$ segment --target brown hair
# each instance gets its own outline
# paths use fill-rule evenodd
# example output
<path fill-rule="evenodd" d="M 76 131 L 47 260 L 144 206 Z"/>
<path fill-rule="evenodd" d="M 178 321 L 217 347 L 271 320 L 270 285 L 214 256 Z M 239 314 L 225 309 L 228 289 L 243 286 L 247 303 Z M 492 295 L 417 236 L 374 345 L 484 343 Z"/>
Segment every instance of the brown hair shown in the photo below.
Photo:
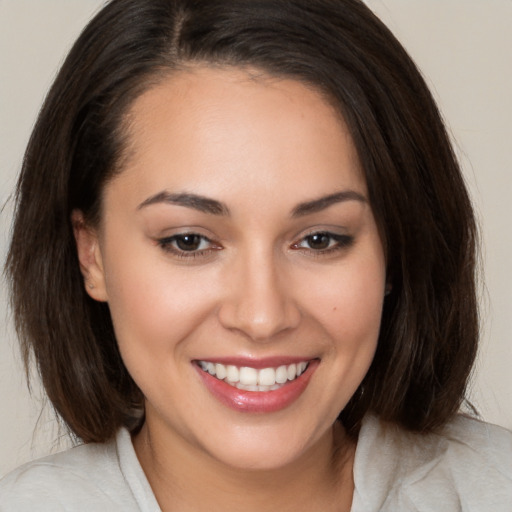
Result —
<path fill-rule="evenodd" d="M 143 403 L 141 394 L 125 368 L 119 354 L 107 304 L 94 301 L 84 292 L 70 219 L 73 209 L 80 209 L 91 224 L 101 217 L 101 188 L 117 172 L 121 172 L 125 139 L 123 119 L 134 99 L 162 77 L 192 62 L 255 67 L 269 74 L 297 79 L 325 93 L 341 112 L 350 129 L 366 177 L 371 204 L 386 247 L 392 292 L 386 299 L 377 351 L 369 372 L 339 418 L 354 433 L 367 411 L 412 430 L 427 431 L 444 424 L 460 407 L 476 351 L 478 332 L 475 280 L 476 230 L 470 200 L 438 110 L 417 68 L 388 29 L 358 0 L 113 0 L 96 15 L 73 46 L 47 97 L 27 148 L 17 190 L 17 208 L 6 269 L 11 282 L 14 317 L 27 366 L 33 352 L 48 398 L 74 434 L 88 442 L 109 440 L 121 425 L 134 426 Z"/>

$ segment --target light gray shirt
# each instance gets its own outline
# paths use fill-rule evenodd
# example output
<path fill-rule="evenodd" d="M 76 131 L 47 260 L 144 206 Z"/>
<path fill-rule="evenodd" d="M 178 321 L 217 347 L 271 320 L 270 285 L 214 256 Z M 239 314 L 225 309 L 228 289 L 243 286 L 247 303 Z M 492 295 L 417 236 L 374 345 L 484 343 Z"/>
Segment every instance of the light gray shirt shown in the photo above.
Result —
<path fill-rule="evenodd" d="M 407 432 L 394 425 L 384 423 L 369 415 L 363 422 L 357 445 L 354 467 L 355 490 L 351 512 L 512 512 L 512 432 L 475 420 L 459 416 L 439 434 L 421 435 Z M 24 465 L 0 480 L 0 512 L 71 512 L 124 511 L 161 512 L 154 495 L 136 456 L 129 433 L 125 430 L 120 430 L 115 440 L 106 444 L 86 444 Z"/>

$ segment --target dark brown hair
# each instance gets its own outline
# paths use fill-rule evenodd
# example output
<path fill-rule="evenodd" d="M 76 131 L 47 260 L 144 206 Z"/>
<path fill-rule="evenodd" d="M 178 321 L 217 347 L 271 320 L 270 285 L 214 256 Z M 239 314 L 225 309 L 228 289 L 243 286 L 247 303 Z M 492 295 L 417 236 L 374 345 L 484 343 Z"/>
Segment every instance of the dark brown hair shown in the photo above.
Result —
<path fill-rule="evenodd" d="M 386 248 L 392 292 L 385 301 L 378 349 L 368 374 L 339 418 L 349 430 L 356 433 L 362 417 L 369 411 L 412 430 L 428 431 L 444 424 L 460 408 L 476 351 L 478 328 L 475 289 L 475 222 L 466 189 L 438 110 L 417 68 L 388 29 L 358 0 L 113 0 L 90 22 L 70 52 L 47 97 L 29 143 L 18 184 L 16 215 L 6 269 L 11 282 L 14 316 L 26 364 L 33 353 L 50 401 L 74 434 L 87 442 L 109 440 L 121 425 L 134 426 L 143 398 L 121 361 L 107 304 L 92 301 L 83 289 L 70 218 L 73 209 L 80 209 L 91 224 L 101 217 L 101 189 L 116 172 L 121 172 L 125 139 L 123 119 L 134 100 L 156 82 L 191 63 L 255 68 L 273 76 L 294 78 L 323 92 L 342 114 L 349 127 L 365 173 L 371 204 Z"/>

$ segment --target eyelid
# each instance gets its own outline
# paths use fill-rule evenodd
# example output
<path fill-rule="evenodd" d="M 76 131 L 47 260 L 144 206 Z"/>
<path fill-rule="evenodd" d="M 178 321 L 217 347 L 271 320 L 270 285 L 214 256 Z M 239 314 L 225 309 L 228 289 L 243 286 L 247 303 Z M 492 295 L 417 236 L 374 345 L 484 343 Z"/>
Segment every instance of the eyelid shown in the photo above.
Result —
<path fill-rule="evenodd" d="M 295 242 L 291 246 L 292 249 L 306 253 L 313 256 L 320 256 L 345 250 L 352 246 L 356 238 L 350 234 L 332 232 L 332 228 L 328 229 L 317 228 L 309 231 L 304 234 Z M 324 249 L 319 249 L 303 247 L 301 246 L 309 237 L 313 237 L 315 235 L 325 235 L 331 238 L 335 243 L 330 245 Z"/>
<path fill-rule="evenodd" d="M 163 251 L 176 257 L 182 259 L 206 257 L 214 251 L 217 251 L 223 249 L 221 245 L 213 240 L 211 238 L 192 229 L 186 229 L 174 234 L 156 239 L 156 242 Z M 181 249 L 173 244 L 181 238 L 196 236 L 200 238 L 201 240 L 200 244 L 206 242 L 210 245 L 206 248 L 201 248 L 189 250 Z"/>
<path fill-rule="evenodd" d="M 210 236 L 203 234 L 201 228 L 182 228 L 178 232 L 157 238 L 154 240 L 164 252 L 180 259 L 206 258 L 212 254 L 212 252 L 222 250 L 224 247 Z M 335 232 L 335 228 L 329 227 L 325 228 L 317 227 L 304 232 L 289 246 L 292 250 L 303 253 L 310 256 L 317 257 L 347 250 L 354 242 L 354 236 L 344 233 Z M 323 248 L 308 247 L 303 244 L 308 244 L 308 238 L 316 236 L 314 235 L 322 235 L 329 238 L 329 243 L 327 247 Z M 198 248 L 190 247 L 190 249 L 177 247 L 177 242 L 181 239 L 187 237 L 197 237 L 200 239 Z"/>

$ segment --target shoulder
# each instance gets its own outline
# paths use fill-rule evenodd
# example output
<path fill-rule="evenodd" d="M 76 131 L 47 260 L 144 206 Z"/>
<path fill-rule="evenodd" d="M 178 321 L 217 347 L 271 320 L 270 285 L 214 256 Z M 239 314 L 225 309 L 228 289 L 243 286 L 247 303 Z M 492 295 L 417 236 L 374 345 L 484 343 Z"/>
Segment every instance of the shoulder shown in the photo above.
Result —
<path fill-rule="evenodd" d="M 104 444 L 87 444 L 78 446 L 66 451 L 23 465 L 0 480 L 0 512 L 57 511 L 126 510 L 138 510 L 132 499 L 130 490 L 123 476 L 119 462 L 118 441 Z"/>
<path fill-rule="evenodd" d="M 469 512 L 487 510 L 509 512 L 512 501 L 512 433 L 505 429 L 463 416 L 458 416 L 439 432 L 427 435 L 408 432 L 395 425 L 384 423 L 373 417 L 367 418 L 363 426 L 358 444 L 354 474 L 357 489 L 361 500 L 368 500 L 368 510 L 396 511 L 403 510 L 423 512 L 433 510 L 460 510 Z"/>
<path fill-rule="evenodd" d="M 448 424 L 438 437 L 440 440 L 446 439 L 448 453 L 453 456 L 453 461 L 462 462 L 470 460 L 478 461 L 480 467 L 501 472 L 512 481 L 512 432 L 504 428 L 474 419 L 462 416 L 458 416 L 454 421 Z"/>

